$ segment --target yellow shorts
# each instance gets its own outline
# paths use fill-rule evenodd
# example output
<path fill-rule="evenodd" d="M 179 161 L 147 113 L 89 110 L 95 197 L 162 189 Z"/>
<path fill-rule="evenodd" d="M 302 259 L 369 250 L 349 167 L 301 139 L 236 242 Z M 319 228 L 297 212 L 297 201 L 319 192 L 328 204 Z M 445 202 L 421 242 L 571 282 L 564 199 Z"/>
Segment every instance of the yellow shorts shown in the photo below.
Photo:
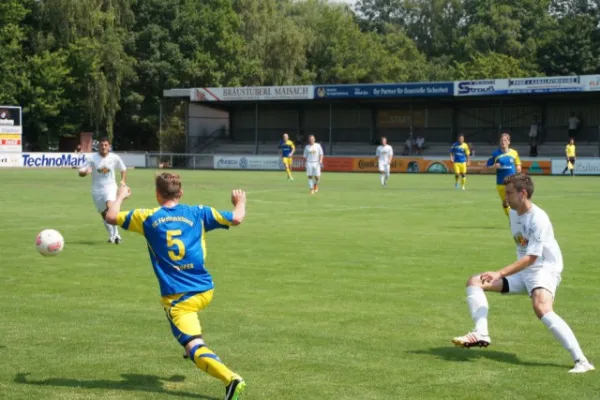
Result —
<path fill-rule="evenodd" d="M 505 191 L 505 185 L 497 185 L 497 191 L 502 201 L 505 201 L 505 196 L 506 192 Z"/>
<path fill-rule="evenodd" d="M 284 157 L 282 158 L 284 166 L 287 168 L 291 168 L 292 166 L 293 159 L 290 157 Z"/>
<path fill-rule="evenodd" d="M 461 162 L 463 163 L 455 163 L 453 164 L 454 170 L 455 175 L 464 174 L 468 173 L 467 172 L 467 166 L 466 162 Z"/>
<path fill-rule="evenodd" d="M 198 312 L 206 308 L 211 301 L 214 293 L 214 289 L 203 292 L 192 292 L 175 294 L 161 297 L 161 302 L 171 326 L 172 332 L 181 345 L 185 346 L 187 343 L 196 338 L 200 338 L 202 332 L 198 316 Z"/>

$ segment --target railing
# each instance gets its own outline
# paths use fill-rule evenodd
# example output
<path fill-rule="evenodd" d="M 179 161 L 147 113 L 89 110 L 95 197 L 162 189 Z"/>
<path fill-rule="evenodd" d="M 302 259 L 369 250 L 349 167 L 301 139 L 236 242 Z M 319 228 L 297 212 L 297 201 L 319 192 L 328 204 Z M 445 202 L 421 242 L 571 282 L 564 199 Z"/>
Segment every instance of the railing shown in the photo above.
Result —
<path fill-rule="evenodd" d="M 220 139 L 228 136 L 228 130 L 225 128 L 219 128 L 213 132 L 208 135 L 204 136 L 194 136 L 195 143 L 191 146 L 189 146 L 188 151 L 195 153 L 201 153 L 206 151 L 214 144 Z"/>

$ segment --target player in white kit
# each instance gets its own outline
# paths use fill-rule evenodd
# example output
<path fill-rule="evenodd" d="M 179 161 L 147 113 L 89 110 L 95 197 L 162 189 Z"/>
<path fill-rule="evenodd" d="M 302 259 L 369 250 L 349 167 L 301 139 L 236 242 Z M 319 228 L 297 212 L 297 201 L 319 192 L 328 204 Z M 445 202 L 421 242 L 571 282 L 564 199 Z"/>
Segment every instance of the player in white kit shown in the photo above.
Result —
<path fill-rule="evenodd" d="M 553 304 L 557 288 L 561 280 L 561 273 L 563 269 L 563 260 L 561 250 L 554 236 L 553 227 L 547 214 L 540 208 L 531 202 L 534 186 L 530 176 L 521 173 L 505 178 L 506 200 L 510 206 L 510 227 L 517 249 L 517 261 L 495 272 L 487 272 L 473 276 L 467 282 L 467 303 L 476 329 L 464 336 L 454 338 L 452 342 L 459 347 L 487 347 L 491 342 L 488 330 L 488 302 L 484 291 L 493 291 L 505 294 L 528 293 L 532 301 L 533 308 L 537 316 L 573 358 L 574 366 L 569 372 L 574 373 L 583 373 L 595 369 L 583 353 L 573 332 L 567 323 L 553 311 Z"/>
<path fill-rule="evenodd" d="M 117 155 L 110 152 L 110 144 L 107 138 L 102 138 L 99 142 L 99 152 L 88 157 L 83 167 L 79 169 L 79 176 L 84 177 L 91 173 L 92 175 L 92 197 L 98 211 L 101 215 L 106 229 L 109 235 L 108 243 L 112 243 L 119 244 L 122 240 L 118 232 L 117 226 L 109 225 L 104 219 L 104 215 L 114 200 L 116 200 L 117 186 L 115 179 L 115 168 L 119 168 L 121 172 L 121 184 L 126 184 L 127 173 L 127 169 L 121 158 Z"/>
<path fill-rule="evenodd" d="M 381 145 L 377 147 L 376 151 L 376 155 L 378 164 L 378 168 L 380 172 L 381 185 L 384 186 L 386 185 L 390 175 L 390 168 L 393 156 L 393 148 L 387 144 L 387 138 L 382 136 L 381 141 Z"/>
<path fill-rule="evenodd" d="M 323 158 L 324 154 L 321 145 L 315 142 L 315 138 L 314 135 L 310 135 L 308 139 L 310 143 L 305 147 L 303 155 L 305 159 L 306 171 L 308 178 L 310 193 L 311 194 L 318 192 L 318 186 L 321 174 L 321 166 L 323 162 Z"/>

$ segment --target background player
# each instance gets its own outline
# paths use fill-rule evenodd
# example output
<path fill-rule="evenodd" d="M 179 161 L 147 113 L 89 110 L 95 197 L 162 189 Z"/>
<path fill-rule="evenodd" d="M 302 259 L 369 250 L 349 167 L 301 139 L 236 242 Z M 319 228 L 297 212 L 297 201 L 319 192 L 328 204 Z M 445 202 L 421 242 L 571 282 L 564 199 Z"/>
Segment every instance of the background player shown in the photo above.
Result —
<path fill-rule="evenodd" d="M 489 167 L 496 169 L 496 181 L 497 191 L 501 199 L 503 208 L 506 215 L 509 216 L 510 207 L 506 199 L 505 190 L 504 179 L 509 176 L 521 172 L 521 162 L 517 151 L 510 148 L 510 135 L 507 133 L 503 133 L 500 138 L 500 148 L 493 153 L 491 158 L 489 158 L 486 165 Z"/>
<path fill-rule="evenodd" d="M 308 139 L 309 144 L 305 146 L 303 157 L 305 158 L 306 171 L 308 178 L 309 186 L 311 195 L 317 192 L 321 174 L 321 166 L 323 162 L 323 157 L 324 155 L 323 150 L 320 144 L 315 142 L 315 135 L 310 135 Z"/>
<path fill-rule="evenodd" d="M 380 172 L 381 185 L 384 186 L 386 185 L 390 175 L 390 168 L 393 157 L 393 148 L 387 144 L 387 137 L 381 137 L 381 145 L 377 147 L 376 152 L 376 156 L 378 164 L 378 168 Z"/>
<path fill-rule="evenodd" d="M 162 173 L 155 178 L 156 199 L 160 207 L 153 209 L 136 209 L 126 212 L 120 212 L 122 202 L 130 195 L 129 187 L 121 186 L 117 199 L 113 202 L 106 215 L 106 221 L 111 224 L 117 224 L 125 229 L 142 234 L 147 242 L 151 262 L 159 282 L 161 294 L 161 302 L 170 322 L 173 334 L 186 351 L 189 359 L 195 363 L 198 368 L 219 379 L 226 385 L 226 400 L 236 400 L 245 387 L 245 383 L 241 377 L 227 368 L 222 362 L 206 345 L 202 337 L 202 332 L 197 313 L 208 306 L 213 297 L 214 285 L 211 276 L 206 269 L 205 260 L 205 233 L 218 228 L 228 228 L 233 225 L 241 224 L 245 216 L 246 194 L 240 190 L 234 190 L 230 196 L 234 208 L 233 212 L 221 212 L 211 207 L 180 204 L 180 200 L 183 194 L 182 183 L 179 175 L 171 173 Z"/>
<path fill-rule="evenodd" d="M 291 140 L 289 140 L 289 135 L 285 132 L 279 146 L 281 153 L 282 160 L 288 177 L 288 181 L 293 181 L 292 172 L 293 155 L 295 151 L 295 146 Z"/>
<path fill-rule="evenodd" d="M 464 135 L 458 135 L 458 140 L 452 146 L 450 152 L 450 158 L 454 168 L 455 178 L 455 188 L 459 189 L 459 178 L 461 181 L 461 186 L 462 190 L 465 190 L 467 166 L 470 162 L 470 150 L 468 145 L 464 141 Z"/>
<path fill-rule="evenodd" d="M 513 294 L 520 293 L 528 293 L 532 301 L 533 308 L 537 316 L 552 333 L 555 337 L 570 353 L 575 363 L 575 367 L 568 372 L 581 373 L 594 370 L 594 366 L 585 357 L 573 332 L 566 322 L 553 311 L 553 303 L 563 268 L 563 260 L 561 250 L 554 236 L 553 227 L 547 214 L 530 201 L 534 190 L 533 180 L 526 174 L 511 175 L 505 179 L 507 200 L 512 209 L 510 213 L 510 227 L 517 248 L 518 260 L 496 272 L 487 272 L 473 276 L 467 282 L 467 303 L 476 328 L 465 336 L 457 337 L 452 340 L 455 345 L 463 347 L 481 346 L 487 347 L 491 342 L 488 330 L 488 302 L 484 291 L 490 291 Z"/>
<path fill-rule="evenodd" d="M 569 169 L 571 176 L 574 176 L 574 172 L 576 155 L 576 147 L 574 142 L 574 138 L 570 138 L 569 142 L 566 146 L 565 151 L 566 159 L 567 163 L 565 168 L 562 173 L 566 173 Z"/>
<path fill-rule="evenodd" d="M 109 235 L 108 242 L 118 244 L 122 241 L 117 227 L 109 224 L 104 221 L 105 213 L 116 198 L 117 192 L 117 185 L 115 179 L 115 168 L 119 168 L 121 173 L 121 184 L 126 184 L 127 173 L 127 169 L 121 158 L 117 155 L 110 152 L 110 141 L 106 138 L 101 138 L 99 142 L 99 147 L 98 152 L 88 157 L 83 167 L 79 169 L 79 176 L 84 177 L 92 172 L 92 197 L 97 210 L 101 214 L 106 229 Z"/>

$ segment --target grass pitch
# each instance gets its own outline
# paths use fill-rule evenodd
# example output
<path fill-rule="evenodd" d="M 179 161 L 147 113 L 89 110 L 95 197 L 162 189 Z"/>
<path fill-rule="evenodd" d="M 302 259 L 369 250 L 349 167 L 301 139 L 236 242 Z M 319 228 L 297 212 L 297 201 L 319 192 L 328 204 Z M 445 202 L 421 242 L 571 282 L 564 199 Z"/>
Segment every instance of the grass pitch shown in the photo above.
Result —
<path fill-rule="evenodd" d="M 185 201 L 230 210 L 229 190 L 240 187 L 248 192 L 248 217 L 240 228 L 209 233 L 207 264 L 217 286 L 212 304 L 200 316 L 208 346 L 249 383 L 243 399 L 277 400 L 298 399 L 599 399 L 600 391 L 599 370 L 578 377 L 566 373 L 572 365 L 570 357 L 535 316 L 526 296 L 505 297 L 489 294 L 492 344 L 488 349 L 457 349 L 449 340 L 473 328 L 465 301 L 465 281 L 473 273 L 502 267 L 515 259 L 515 248 L 491 176 L 469 176 L 465 192 L 454 190 L 452 175 L 392 175 L 388 187 L 381 188 L 376 174 L 324 174 L 319 194 L 309 197 L 305 176 L 296 172 L 296 181 L 287 183 L 283 173 L 253 172 L 183 171 Z M 91 200 L 89 179 L 77 178 L 75 170 L 0 170 L 0 268 L 2 280 L 0 318 L 0 399 L 222 399 L 223 385 L 184 360 L 159 304 L 159 293 L 142 236 L 121 231 L 124 241 L 120 246 L 105 244 L 107 235 Z M 535 202 L 549 213 L 566 262 L 562 281 L 557 294 L 556 311 L 571 325 L 590 360 L 600 366 L 599 322 L 600 298 L 600 268 L 598 261 L 599 179 L 582 177 L 535 177 Z M 134 193 L 125 207 L 155 207 L 151 170 L 131 170 L 129 181 Z M 34 235 L 44 228 L 56 228 L 65 236 L 66 248 L 58 258 L 43 258 L 35 252 Z"/>

